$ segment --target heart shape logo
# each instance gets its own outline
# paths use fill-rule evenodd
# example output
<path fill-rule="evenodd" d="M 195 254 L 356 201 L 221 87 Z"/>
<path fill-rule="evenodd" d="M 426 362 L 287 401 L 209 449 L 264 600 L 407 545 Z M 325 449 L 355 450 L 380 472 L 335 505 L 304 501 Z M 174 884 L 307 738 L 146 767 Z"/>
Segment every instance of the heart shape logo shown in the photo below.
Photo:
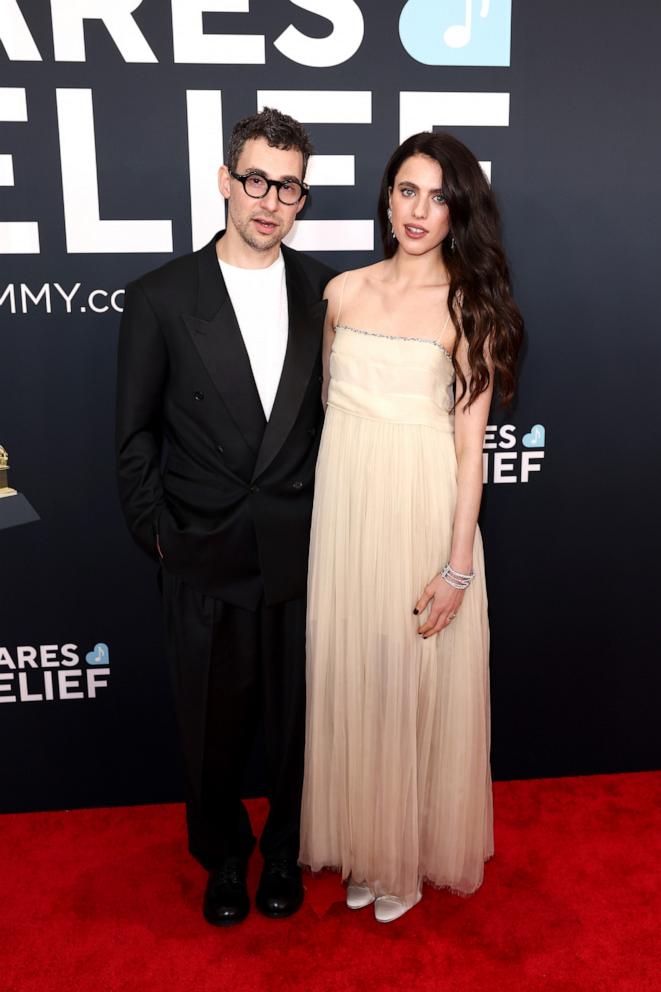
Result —
<path fill-rule="evenodd" d="M 527 448 L 541 448 L 545 446 L 545 429 L 543 425 L 539 424 L 535 424 L 531 428 L 530 432 L 524 435 L 522 439 L 523 446 Z"/>
<path fill-rule="evenodd" d="M 109 649 L 106 643 L 100 642 L 94 646 L 94 649 L 86 654 L 86 661 L 88 665 L 109 665 Z"/>

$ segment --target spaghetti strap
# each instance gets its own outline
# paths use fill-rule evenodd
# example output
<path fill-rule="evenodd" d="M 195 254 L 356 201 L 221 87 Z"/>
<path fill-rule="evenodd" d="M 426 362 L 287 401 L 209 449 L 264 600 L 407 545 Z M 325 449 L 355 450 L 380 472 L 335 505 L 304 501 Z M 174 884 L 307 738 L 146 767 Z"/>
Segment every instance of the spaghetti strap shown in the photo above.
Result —
<path fill-rule="evenodd" d="M 340 318 L 344 293 L 350 272 L 351 271 L 347 271 L 344 275 L 340 291 L 340 296 L 338 305 L 338 309 L 335 322 L 336 326 L 340 324 Z"/>
<path fill-rule="evenodd" d="M 444 335 L 448 325 L 451 319 L 451 313 L 448 309 L 448 314 L 439 336 L 435 340 L 435 344 L 441 344 L 441 340 Z"/>

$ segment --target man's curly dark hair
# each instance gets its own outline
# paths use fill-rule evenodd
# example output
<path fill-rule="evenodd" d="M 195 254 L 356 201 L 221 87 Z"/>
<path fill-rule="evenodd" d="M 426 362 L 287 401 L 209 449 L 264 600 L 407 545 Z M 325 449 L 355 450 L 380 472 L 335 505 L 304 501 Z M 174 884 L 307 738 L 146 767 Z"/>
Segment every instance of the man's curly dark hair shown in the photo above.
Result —
<path fill-rule="evenodd" d="M 260 112 L 240 120 L 234 125 L 229 142 L 227 156 L 227 165 L 230 171 L 236 171 L 238 160 L 247 140 L 264 137 L 270 146 L 287 150 L 294 149 L 302 152 L 303 162 L 303 172 L 302 176 L 304 180 L 309 158 L 314 149 L 308 134 L 298 121 L 274 108 L 264 107 Z"/>

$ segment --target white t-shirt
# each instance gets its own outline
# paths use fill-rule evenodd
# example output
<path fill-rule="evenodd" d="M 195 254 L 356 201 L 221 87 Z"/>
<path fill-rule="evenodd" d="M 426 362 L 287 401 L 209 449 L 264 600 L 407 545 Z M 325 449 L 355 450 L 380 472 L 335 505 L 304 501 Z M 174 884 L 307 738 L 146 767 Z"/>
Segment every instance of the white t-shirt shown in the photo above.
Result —
<path fill-rule="evenodd" d="M 284 260 L 281 252 L 276 261 L 267 268 L 257 269 L 237 267 L 219 259 L 220 268 L 239 324 L 266 419 L 270 417 L 284 362 L 288 336 L 288 311 Z"/>

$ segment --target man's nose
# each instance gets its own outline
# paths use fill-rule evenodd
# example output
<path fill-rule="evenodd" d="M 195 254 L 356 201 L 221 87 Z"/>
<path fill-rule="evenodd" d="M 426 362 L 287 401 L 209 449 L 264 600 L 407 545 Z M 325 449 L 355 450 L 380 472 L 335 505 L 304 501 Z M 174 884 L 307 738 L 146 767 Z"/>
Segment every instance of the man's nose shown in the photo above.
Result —
<path fill-rule="evenodd" d="M 268 191 L 265 197 L 261 199 L 266 208 L 271 211 L 275 211 L 278 207 L 279 202 L 276 187 L 271 186 Z"/>

